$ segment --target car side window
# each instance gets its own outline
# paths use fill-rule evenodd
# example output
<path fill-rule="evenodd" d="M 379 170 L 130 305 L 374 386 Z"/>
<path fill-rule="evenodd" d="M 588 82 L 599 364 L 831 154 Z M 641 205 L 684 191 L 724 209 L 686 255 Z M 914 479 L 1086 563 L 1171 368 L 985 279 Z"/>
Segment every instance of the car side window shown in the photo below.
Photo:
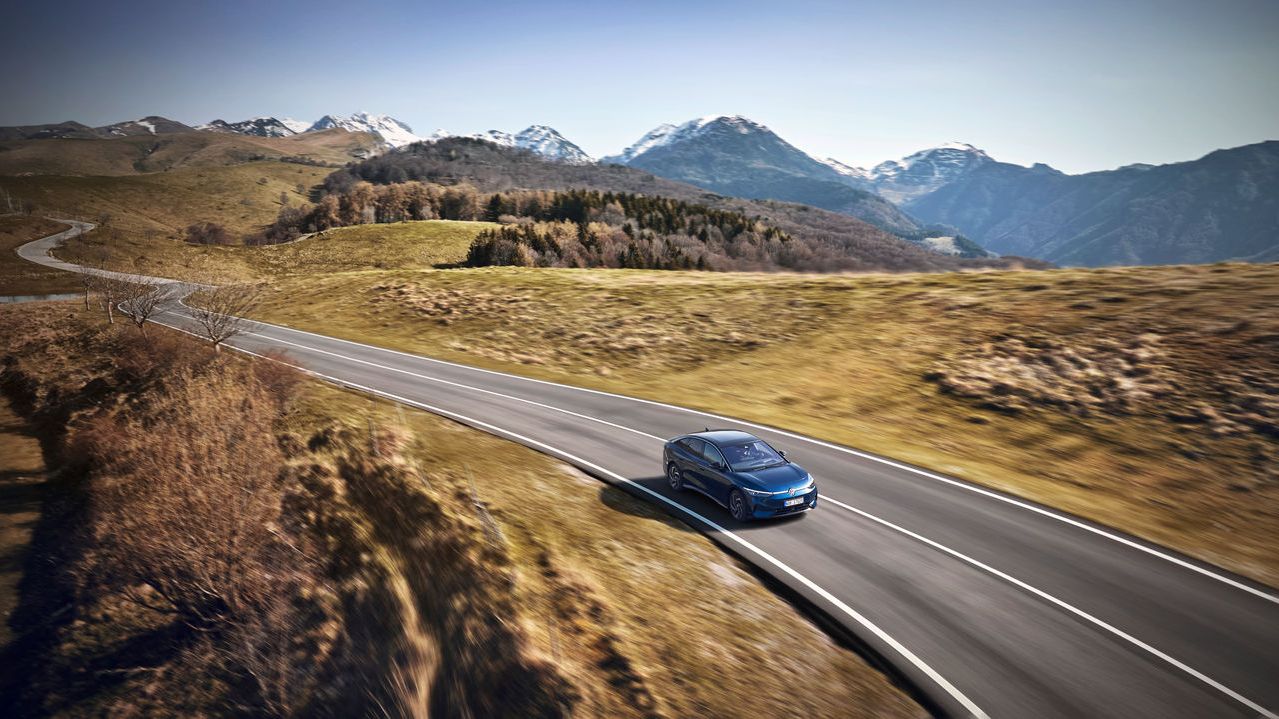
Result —
<path fill-rule="evenodd" d="M 689 453 L 696 458 L 702 457 L 702 441 L 694 438 L 684 438 L 677 442 L 681 449 Z"/>
<path fill-rule="evenodd" d="M 726 465 L 722 455 L 716 446 L 708 442 L 703 442 L 703 446 L 702 455 L 707 462 L 712 465 Z"/>

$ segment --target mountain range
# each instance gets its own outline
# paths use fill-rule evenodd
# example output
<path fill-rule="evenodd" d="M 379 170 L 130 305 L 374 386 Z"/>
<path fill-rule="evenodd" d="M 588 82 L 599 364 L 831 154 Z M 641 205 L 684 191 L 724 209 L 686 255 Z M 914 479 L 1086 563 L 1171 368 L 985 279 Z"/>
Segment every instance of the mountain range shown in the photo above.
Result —
<path fill-rule="evenodd" d="M 873 192 L 865 179 L 845 174 L 828 164 L 818 161 L 782 139 L 767 127 L 742 116 L 707 116 L 675 126 L 662 124 L 616 155 L 602 158 L 600 162 L 625 165 L 731 196 L 797 202 L 857 217 L 894 234 L 905 235 L 921 231 L 920 225 L 888 201 Z"/>
<path fill-rule="evenodd" d="M 947 183 L 905 202 L 902 207 L 922 221 L 949 224 L 996 252 L 1029 255 L 1061 264 L 1083 266 L 1206 263 L 1227 260 L 1279 261 L 1279 142 L 1270 141 L 1214 152 L 1196 160 L 1157 166 L 1132 165 L 1109 171 L 1067 175 L 1043 165 L 1027 167 L 993 161 L 982 163 Z"/>
<path fill-rule="evenodd" d="M 856 216 L 892 233 L 941 247 L 974 242 L 993 252 L 1045 259 L 1058 264 L 1087 266 L 1215 262 L 1225 260 L 1279 261 L 1279 142 L 1272 141 L 1215 152 L 1197 160 L 1163 165 L 1132 164 L 1110 171 L 1068 175 L 1039 162 L 1029 167 L 997 161 L 981 149 L 965 143 L 947 143 L 863 170 L 831 158 L 819 161 L 783 140 L 765 126 L 739 116 L 716 116 L 676 125 L 660 125 L 617 155 L 602 158 L 729 195 L 789 200 Z"/>
<path fill-rule="evenodd" d="M 799 203 L 855 217 L 888 232 L 942 251 L 980 257 L 985 250 L 1085 266 L 1279 259 L 1279 142 L 1267 142 L 1215 152 L 1197 160 L 1158 166 L 1134 164 L 1108 171 L 1068 175 L 1041 163 L 1026 167 L 999 161 L 970 144 L 956 142 L 926 149 L 864 169 L 831 158 L 817 159 L 778 136 L 766 126 L 740 115 L 719 115 L 655 127 L 619 153 L 601 158 L 599 164 L 631 167 L 727 196 Z M 424 138 L 396 118 L 362 112 L 349 116 L 327 115 L 312 123 L 267 116 L 232 123 L 220 119 L 195 127 L 154 115 L 95 128 L 76 122 L 0 128 L 0 141 L 35 139 L 108 139 L 204 131 L 264 138 L 283 138 L 335 129 L 367 134 L 386 152 L 456 136 L 442 129 Z M 566 165 L 590 165 L 597 161 L 551 126 L 533 125 L 516 133 L 494 130 L 462 136 L 532 153 Z"/>

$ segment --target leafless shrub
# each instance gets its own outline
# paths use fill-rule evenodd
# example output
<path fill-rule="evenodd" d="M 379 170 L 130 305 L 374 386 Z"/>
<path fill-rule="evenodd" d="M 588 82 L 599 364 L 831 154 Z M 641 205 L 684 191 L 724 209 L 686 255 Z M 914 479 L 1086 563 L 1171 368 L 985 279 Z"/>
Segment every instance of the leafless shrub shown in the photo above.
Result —
<path fill-rule="evenodd" d="M 220 224 L 209 222 L 196 222 L 186 228 L 186 241 L 193 244 L 216 245 L 231 245 L 234 241 L 229 232 Z"/>
<path fill-rule="evenodd" d="M 275 399 L 279 405 L 285 406 L 293 399 L 305 377 L 304 373 L 294 366 L 295 361 L 286 353 L 277 349 L 266 352 L 262 360 L 252 364 L 253 373 L 267 394 Z"/>
<path fill-rule="evenodd" d="M 80 450 L 99 468 L 96 488 L 99 538 L 105 559 L 99 574 L 104 581 L 128 592 L 134 601 L 172 613 L 194 629 L 205 629 L 257 600 L 259 567 L 251 566 L 249 558 L 276 542 L 270 528 L 279 520 L 279 493 L 273 484 L 281 459 L 270 428 L 276 408 L 257 393 L 244 391 L 227 372 L 197 376 L 187 373 L 173 379 L 169 392 L 151 395 L 146 410 L 133 416 L 103 416 L 80 435 Z"/>
<path fill-rule="evenodd" d="M 129 284 L 102 273 L 90 273 L 90 286 L 98 295 L 101 306 L 105 313 L 110 324 L 114 324 L 116 307 L 131 290 Z"/>
<path fill-rule="evenodd" d="M 121 309 L 138 328 L 145 335 L 145 324 L 153 318 L 171 296 L 169 287 L 165 284 L 145 283 L 122 283 L 119 305 Z"/>
<path fill-rule="evenodd" d="M 228 340 L 251 329 L 253 323 L 246 318 L 258 305 L 261 294 L 257 286 L 244 284 L 230 284 L 199 292 L 192 296 L 191 307 L 191 314 L 199 326 L 202 336 L 209 340 L 216 351 Z"/>
<path fill-rule="evenodd" d="M 122 597 L 139 607 L 171 617 L 192 632 L 186 660 L 247 676 L 256 687 L 260 702 L 273 713 L 289 714 L 312 689 L 307 680 L 337 639 L 318 618 L 336 613 L 304 538 L 287 532 L 282 518 L 283 486 L 278 479 L 284 462 L 272 429 L 280 408 L 247 367 L 219 363 L 198 373 L 182 368 L 166 378 L 161 390 L 147 392 L 136 407 L 97 417 L 75 435 L 75 449 L 91 468 L 95 548 L 84 575 L 85 592 Z"/>

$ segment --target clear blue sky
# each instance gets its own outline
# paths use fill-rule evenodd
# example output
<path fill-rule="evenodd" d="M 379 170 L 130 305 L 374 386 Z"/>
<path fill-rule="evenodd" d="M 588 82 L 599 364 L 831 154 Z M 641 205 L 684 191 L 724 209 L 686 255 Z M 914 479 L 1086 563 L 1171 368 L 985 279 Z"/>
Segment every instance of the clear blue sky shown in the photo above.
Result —
<path fill-rule="evenodd" d="M 551 124 L 595 156 L 615 152 L 654 126 L 709 114 L 741 114 L 760 121 L 808 152 L 865 166 L 951 140 L 971 142 L 999 159 L 1026 164 L 1039 160 L 1070 172 L 1191 159 L 1213 149 L 1279 138 L 1279 3 L 1274 0 L 1076 0 L 1072 2 L 902 0 L 874 2 L 514 2 L 451 3 L 267 2 L 18 1 L 1 13 L 0 126 L 74 119 L 96 125 L 155 113 L 190 123 L 270 114 L 312 120 L 323 114 L 363 110 L 394 115 L 423 135 L 439 127 L 461 133 L 493 128 L 515 131 L 533 123 Z"/>

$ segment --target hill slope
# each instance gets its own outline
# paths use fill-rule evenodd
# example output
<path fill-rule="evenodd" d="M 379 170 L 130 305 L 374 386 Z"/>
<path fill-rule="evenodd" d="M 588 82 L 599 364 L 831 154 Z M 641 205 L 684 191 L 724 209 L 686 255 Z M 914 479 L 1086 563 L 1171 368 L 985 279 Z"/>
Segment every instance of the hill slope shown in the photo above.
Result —
<path fill-rule="evenodd" d="M 20 175 L 115 176 L 168 171 L 188 167 L 215 167 L 267 159 L 287 159 L 308 164 L 338 165 L 377 153 L 380 141 L 371 135 L 334 129 L 279 138 L 250 136 L 226 132 L 193 131 L 158 135 L 142 134 L 109 139 L 87 138 L 32 139 L 0 141 L 0 175 Z"/>

